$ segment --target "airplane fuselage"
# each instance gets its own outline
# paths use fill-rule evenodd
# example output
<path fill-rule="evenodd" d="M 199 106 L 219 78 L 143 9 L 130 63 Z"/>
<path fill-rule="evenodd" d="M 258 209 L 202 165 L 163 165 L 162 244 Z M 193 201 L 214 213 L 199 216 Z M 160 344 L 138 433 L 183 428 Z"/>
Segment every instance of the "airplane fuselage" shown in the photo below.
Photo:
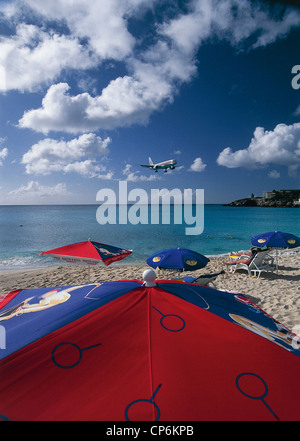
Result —
<path fill-rule="evenodd" d="M 144 165 L 141 164 L 142 167 L 146 167 L 151 169 L 155 171 L 156 172 L 158 172 L 158 170 L 163 169 L 166 173 L 168 168 L 173 169 L 171 170 L 175 169 L 176 165 L 177 165 L 177 161 L 172 159 L 173 160 L 169 160 L 154 164 L 151 158 L 149 156 L 149 165 Z"/>
<path fill-rule="evenodd" d="M 150 167 L 154 169 L 165 169 L 169 168 L 174 169 L 177 163 L 177 161 L 175 160 L 169 160 L 167 161 L 162 162 L 155 164 L 154 164 L 151 166 Z"/>

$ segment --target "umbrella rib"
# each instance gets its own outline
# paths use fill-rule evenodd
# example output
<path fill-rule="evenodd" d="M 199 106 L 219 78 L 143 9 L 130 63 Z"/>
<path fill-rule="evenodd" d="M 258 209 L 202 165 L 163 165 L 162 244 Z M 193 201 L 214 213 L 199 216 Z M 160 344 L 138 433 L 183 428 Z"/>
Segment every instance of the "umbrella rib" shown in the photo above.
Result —
<path fill-rule="evenodd" d="M 151 399 L 153 400 L 155 395 L 153 392 L 154 388 L 153 387 L 153 382 L 152 361 L 152 357 L 151 336 L 151 308 L 152 310 L 151 301 L 151 295 L 149 291 L 150 290 L 146 290 L 146 294 L 148 298 L 148 347 L 149 367 L 150 386 L 151 388 Z M 153 417 L 154 421 L 156 419 L 155 414 L 155 408 L 153 405 Z"/>

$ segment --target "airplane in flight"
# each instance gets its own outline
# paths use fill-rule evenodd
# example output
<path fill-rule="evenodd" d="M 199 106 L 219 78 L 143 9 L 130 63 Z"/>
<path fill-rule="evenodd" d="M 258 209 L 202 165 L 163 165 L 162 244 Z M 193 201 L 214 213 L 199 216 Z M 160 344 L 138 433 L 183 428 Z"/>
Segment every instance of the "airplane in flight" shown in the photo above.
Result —
<path fill-rule="evenodd" d="M 158 172 L 158 170 L 163 169 L 166 173 L 168 168 L 173 169 L 171 170 L 175 169 L 176 165 L 177 165 L 177 161 L 172 159 L 173 160 L 169 160 L 154 164 L 150 156 L 149 159 L 149 165 L 144 165 L 140 164 L 140 166 L 149 168 L 155 171 L 156 172 Z"/>

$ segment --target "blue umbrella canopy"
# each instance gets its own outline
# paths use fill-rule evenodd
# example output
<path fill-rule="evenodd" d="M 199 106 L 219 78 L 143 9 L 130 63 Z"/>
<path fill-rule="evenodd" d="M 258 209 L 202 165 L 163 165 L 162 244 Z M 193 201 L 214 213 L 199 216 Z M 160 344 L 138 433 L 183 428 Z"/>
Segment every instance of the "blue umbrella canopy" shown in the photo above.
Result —
<path fill-rule="evenodd" d="M 180 248 L 172 248 L 160 251 L 153 254 L 146 260 L 147 264 L 153 268 L 183 270 L 193 271 L 205 267 L 210 260 L 205 256 L 192 250 Z"/>
<path fill-rule="evenodd" d="M 292 234 L 279 231 L 274 231 L 260 234 L 251 238 L 251 243 L 255 246 L 261 247 L 265 246 L 271 248 L 276 248 L 276 269 L 278 274 L 278 253 L 277 248 L 295 248 L 300 246 L 300 238 Z"/>
<path fill-rule="evenodd" d="M 292 234 L 279 231 L 269 232 L 260 234 L 251 238 L 251 243 L 255 246 L 260 246 L 258 247 L 266 246 L 272 248 L 294 248 L 300 246 L 300 238 Z"/>

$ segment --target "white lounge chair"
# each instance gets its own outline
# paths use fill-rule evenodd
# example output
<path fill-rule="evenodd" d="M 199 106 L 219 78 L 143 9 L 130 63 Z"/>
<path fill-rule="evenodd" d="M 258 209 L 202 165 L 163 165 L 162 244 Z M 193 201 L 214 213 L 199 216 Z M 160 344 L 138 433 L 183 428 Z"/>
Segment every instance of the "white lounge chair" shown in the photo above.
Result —
<path fill-rule="evenodd" d="M 276 268 L 273 262 L 273 258 L 269 254 L 269 250 L 259 252 L 253 256 L 246 255 L 242 255 L 235 261 L 225 262 L 226 266 L 229 271 L 234 273 L 238 269 L 243 269 L 247 270 L 250 277 L 253 272 L 255 277 L 258 273 L 258 279 L 260 276 L 261 272 L 265 271 L 266 272 L 271 271 L 273 272 Z"/>

